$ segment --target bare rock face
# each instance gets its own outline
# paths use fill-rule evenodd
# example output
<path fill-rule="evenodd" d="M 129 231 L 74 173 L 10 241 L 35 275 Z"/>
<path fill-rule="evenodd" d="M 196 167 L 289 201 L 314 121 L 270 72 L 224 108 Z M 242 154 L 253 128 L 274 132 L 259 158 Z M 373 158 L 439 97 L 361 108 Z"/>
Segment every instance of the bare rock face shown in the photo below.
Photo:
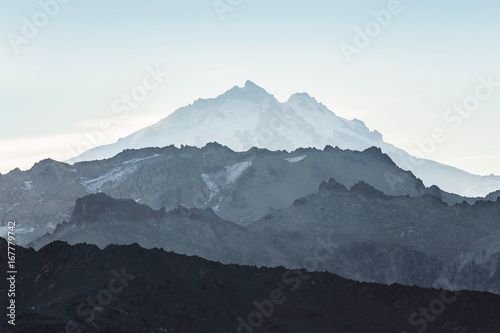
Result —
<path fill-rule="evenodd" d="M 164 209 L 162 210 L 156 211 L 145 205 L 139 205 L 134 200 L 126 199 L 115 200 L 102 193 L 97 193 L 99 194 L 89 195 L 77 200 L 70 222 L 73 222 L 77 225 L 97 223 L 105 215 L 107 215 L 111 218 L 119 220 L 129 220 L 152 219 L 165 217 L 166 214 Z"/>
<path fill-rule="evenodd" d="M 17 221 L 20 244 L 25 244 L 48 231 L 52 231 L 59 223 L 70 218 L 76 199 L 89 193 L 84 188 L 78 181 L 78 176 L 71 166 L 48 159 L 35 164 L 31 170 L 23 172 L 18 169 L 14 170 L 0 178 L 0 224 L 5 227 L 9 221 Z"/>
<path fill-rule="evenodd" d="M 479 201 L 472 206 L 466 203 L 449 206 L 430 194 L 419 197 L 399 196 L 389 196 L 363 182 L 356 183 L 348 190 L 333 179 L 320 185 L 318 192 L 297 200 L 288 208 L 273 211 L 265 218 L 247 227 L 256 236 L 286 253 L 303 267 L 313 270 L 328 271 L 356 280 L 388 284 L 397 283 L 429 287 L 434 286 L 455 290 L 464 289 L 486 291 L 498 293 L 500 282 L 499 266 L 500 251 L 498 231 L 500 227 L 500 201 Z"/>
<path fill-rule="evenodd" d="M 439 288 L 444 288 L 452 290 L 470 289 L 475 290 L 483 290 L 498 294 L 500 294 L 500 231 L 493 234 L 473 241 L 473 245 L 468 249 L 458 254 L 455 259 L 446 265 L 442 271 L 440 277 L 434 282 L 434 287 Z"/>
<path fill-rule="evenodd" d="M 59 225 L 53 233 L 49 233 L 28 244 L 30 247 L 39 248 L 55 240 L 63 240 L 71 244 L 86 243 L 96 245 L 101 248 L 114 244 L 122 245 L 136 243 L 146 248 L 160 248 L 177 253 L 199 256 L 224 263 L 235 263 L 262 266 L 275 266 L 288 263 L 286 256 L 271 246 L 255 238 L 247 229 L 231 222 L 225 221 L 216 216 L 210 208 L 203 210 L 180 206 L 167 213 L 162 209 L 156 211 L 145 205 L 141 205 L 130 199 L 113 199 L 102 193 L 87 196 L 77 200 L 71 219 Z"/>

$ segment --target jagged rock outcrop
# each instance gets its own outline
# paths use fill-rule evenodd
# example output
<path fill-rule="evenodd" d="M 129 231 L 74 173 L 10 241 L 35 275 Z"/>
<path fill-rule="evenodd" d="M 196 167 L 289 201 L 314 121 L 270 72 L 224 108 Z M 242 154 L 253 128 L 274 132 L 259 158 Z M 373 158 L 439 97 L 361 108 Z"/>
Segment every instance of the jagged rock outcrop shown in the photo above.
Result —
<path fill-rule="evenodd" d="M 318 192 L 297 200 L 288 208 L 273 211 L 265 218 L 248 227 L 256 236 L 291 256 L 301 266 L 321 271 L 326 270 L 351 279 L 389 284 L 394 282 L 409 285 L 448 287 L 452 289 L 470 289 L 499 293 L 500 277 L 497 270 L 500 253 L 498 233 L 500 229 L 500 201 L 479 201 L 473 205 L 465 203 L 449 206 L 430 194 L 419 197 L 401 196 L 389 196 L 364 182 L 359 182 L 348 189 L 343 185 L 332 179 L 320 184 Z"/>
<path fill-rule="evenodd" d="M 102 248 L 112 244 L 119 245 L 137 243 L 146 248 L 162 248 L 176 253 L 199 256 L 224 263 L 236 263 L 263 266 L 276 266 L 287 262 L 286 257 L 271 246 L 258 240 L 245 228 L 233 223 L 220 219 L 210 208 L 203 210 L 179 206 L 174 210 L 167 213 L 162 209 L 156 211 L 145 205 L 139 204 L 129 199 L 113 199 L 101 193 L 87 196 L 78 200 L 70 220 L 59 225 L 53 233 L 49 233 L 28 244 L 37 249 L 55 240 L 63 240 L 71 244 L 83 243 L 94 244 Z"/>

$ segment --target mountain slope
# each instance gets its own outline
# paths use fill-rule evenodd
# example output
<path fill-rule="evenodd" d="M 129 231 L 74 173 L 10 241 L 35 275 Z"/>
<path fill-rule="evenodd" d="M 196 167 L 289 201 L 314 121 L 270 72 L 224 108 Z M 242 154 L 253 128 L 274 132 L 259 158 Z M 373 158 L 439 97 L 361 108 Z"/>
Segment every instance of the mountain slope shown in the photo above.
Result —
<path fill-rule="evenodd" d="M 426 159 L 418 159 L 384 141 L 380 132 L 369 130 L 362 121 L 355 119 L 350 121 L 338 116 L 306 93 L 293 94 L 286 103 L 281 103 L 263 89 L 248 80 L 243 88 L 235 87 L 214 99 L 199 99 L 192 104 L 177 110 L 156 124 L 143 129 L 124 138 L 113 144 L 97 147 L 69 161 L 71 163 L 79 161 L 109 158 L 126 149 L 175 145 L 179 147 L 184 144 L 201 147 L 210 142 L 217 142 L 237 151 L 245 151 L 253 147 L 292 151 L 299 148 L 314 147 L 322 150 L 326 145 L 337 146 L 343 149 L 364 150 L 373 146 L 380 148 L 393 159 L 396 164 L 405 170 L 411 171 L 428 186 L 436 185 L 445 191 L 469 197 L 483 197 L 492 192 L 500 189 L 500 176 L 483 177 Z"/>
<path fill-rule="evenodd" d="M 96 245 L 103 248 L 111 244 L 126 245 L 136 243 L 146 248 L 157 247 L 180 254 L 197 255 L 207 259 L 227 263 L 235 263 L 262 266 L 275 266 L 285 263 L 286 259 L 279 251 L 257 239 L 246 229 L 233 223 L 225 221 L 219 218 L 210 210 L 188 209 L 181 206 L 174 210 L 167 213 L 163 210 L 155 211 L 145 205 L 140 205 L 133 200 L 113 199 L 101 193 L 87 196 L 77 200 L 70 222 L 59 224 L 52 234 L 47 234 L 28 245 L 37 249 L 55 240 L 63 240 L 71 244 L 86 243 Z"/>
<path fill-rule="evenodd" d="M 222 264 L 162 251 L 157 249 L 146 250 L 136 245 L 107 247 L 101 250 L 94 246 L 82 244 L 70 246 L 62 242 L 55 242 L 38 251 L 16 247 L 18 262 L 17 288 L 25 293 L 16 299 L 17 318 L 15 326 L 8 325 L 5 319 L 0 322 L 0 330 L 12 332 L 146 332 L 150 333 L 169 332 L 311 332 L 311 327 L 316 332 L 412 332 L 419 330 L 429 332 L 497 332 L 500 325 L 498 313 L 500 297 L 492 294 L 465 291 L 456 293 L 447 291 L 395 285 L 387 286 L 349 281 L 329 273 L 309 273 L 305 271 L 292 271 L 281 268 L 261 268 Z M 1 295 L 7 295 L 7 283 L 1 282 L 0 290 Z M 0 238 L 0 251 L 7 252 L 7 242 Z M 6 256 L 0 256 L 0 266 L 7 266 Z"/>
<path fill-rule="evenodd" d="M 500 199 L 494 202 L 479 201 L 472 205 L 465 203 L 448 206 L 434 196 L 411 197 L 405 196 L 388 196 L 363 182 L 357 183 L 349 190 L 331 178 L 328 183 L 322 183 L 320 191 L 300 199 L 288 208 L 273 211 L 264 219 L 250 225 L 248 229 L 261 239 L 290 254 L 304 267 L 308 267 L 310 258 L 325 258 L 317 261 L 312 267 L 316 270 L 326 270 L 351 279 L 389 284 L 396 283 L 424 286 L 437 286 L 452 289 L 469 289 L 500 293 L 500 248 L 498 239 L 500 227 Z"/>

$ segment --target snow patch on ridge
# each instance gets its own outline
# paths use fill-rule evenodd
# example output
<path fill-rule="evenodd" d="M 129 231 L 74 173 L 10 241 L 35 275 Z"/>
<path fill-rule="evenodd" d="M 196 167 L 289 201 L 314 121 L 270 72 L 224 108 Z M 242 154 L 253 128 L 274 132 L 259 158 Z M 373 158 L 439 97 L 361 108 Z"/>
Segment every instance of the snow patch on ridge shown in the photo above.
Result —
<path fill-rule="evenodd" d="M 9 212 L 13 211 L 15 207 L 19 206 L 21 202 L 18 202 L 10 206 L 7 210 L 7 212 Z"/>
<path fill-rule="evenodd" d="M 216 195 L 217 195 L 220 190 L 219 186 L 213 181 L 211 179 L 209 175 L 205 173 L 201 174 L 202 179 L 210 190 L 210 193 L 208 201 L 205 203 L 207 203 L 212 200 L 212 198 Z"/>
<path fill-rule="evenodd" d="M 107 183 L 111 183 L 111 185 L 116 185 L 128 178 L 132 174 L 136 172 L 139 168 L 139 163 L 146 160 L 163 156 L 161 154 L 157 154 L 144 158 L 132 159 L 115 165 L 115 167 L 109 171 L 95 178 L 89 179 L 78 178 L 79 183 L 83 185 L 88 193 L 97 193 L 102 191 L 102 187 Z"/>
<path fill-rule="evenodd" d="M 296 163 L 301 161 L 305 159 L 304 158 L 308 155 L 302 155 L 300 156 L 288 158 L 285 158 L 286 161 L 290 163 Z"/>
<path fill-rule="evenodd" d="M 25 181 L 23 186 L 22 189 L 22 190 L 27 191 L 31 190 L 32 188 L 33 190 L 33 184 L 32 186 L 33 181 L 32 180 L 30 181 Z"/>
<path fill-rule="evenodd" d="M 214 172 L 210 175 L 206 173 L 201 174 L 202 179 L 209 189 L 210 191 L 209 198 L 205 204 L 208 204 L 214 197 L 218 196 L 219 198 L 218 203 L 211 208 L 215 211 L 217 211 L 220 205 L 225 198 L 225 194 L 220 191 L 227 191 L 232 185 L 243 173 L 246 170 L 252 165 L 252 161 L 244 161 L 246 162 L 237 163 L 232 165 L 226 166 Z"/>
<path fill-rule="evenodd" d="M 252 162 L 250 161 L 246 161 L 244 162 L 238 163 L 230 166 L 226 166 L 227 173 L 227 177 L 226 186 L 230 185 L 235 182 L 247 168 L 251 166 Z"/>

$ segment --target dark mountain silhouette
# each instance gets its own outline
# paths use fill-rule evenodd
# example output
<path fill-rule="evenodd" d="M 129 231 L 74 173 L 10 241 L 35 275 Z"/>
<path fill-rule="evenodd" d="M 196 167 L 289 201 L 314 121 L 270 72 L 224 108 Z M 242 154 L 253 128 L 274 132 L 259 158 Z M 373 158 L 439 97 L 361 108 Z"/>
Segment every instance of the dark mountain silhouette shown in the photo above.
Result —
<path fill-rule="evenodd" d="M 310 273 L 304 270 L 292 271 L 281 268 L 258 268 L 249 266 L 227 265 L 154 249 L 146 250 L 135 244 L 127 246 L 108 246 L 103 251 L 92 245 L 82 244 L 71 246 L 63 242 L 54 242 L 38 251 L 16 247 L 18 265 L 16 306 L 17 316 L 15 327 L 7 324 L 5 318 L 0 323 L 0 330 L 11 332 L 225 332 L 414 332 L 497 332 L 500 325 L 500 296 L 485 293 L 464 291 L 457 293 L 397 285 L 388 286 L 350 281 L 329 273 Z M 0 292 L 4 300 L 7 293 L 4 272 Z M 6 241 L 0 238 L 0 251 L 6 253 Z M 0 265 L 6 268 L 6 259 L 1 255 Z"/>

